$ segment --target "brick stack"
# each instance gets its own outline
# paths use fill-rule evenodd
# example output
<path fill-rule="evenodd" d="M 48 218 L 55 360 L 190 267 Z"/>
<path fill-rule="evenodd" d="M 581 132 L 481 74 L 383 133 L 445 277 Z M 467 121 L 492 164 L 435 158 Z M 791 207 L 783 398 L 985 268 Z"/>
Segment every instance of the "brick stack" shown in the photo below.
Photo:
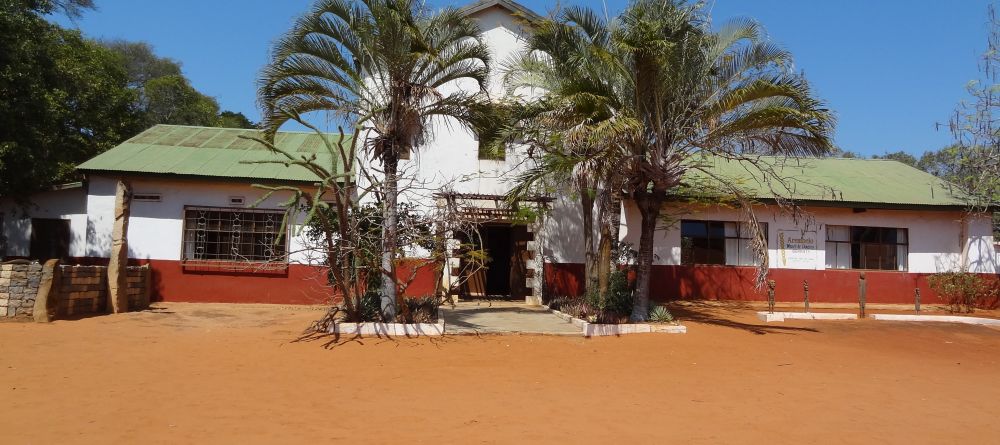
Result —
<path fill-rule="evenodd" d="M 58 296 L 57 314 L 61 316 L 91 313 L 102 313 L 106 311 L 107 285 L 106 267 L 98 266 L 72 266 L 64 265 L 60 266 L 61 280 Z"/>

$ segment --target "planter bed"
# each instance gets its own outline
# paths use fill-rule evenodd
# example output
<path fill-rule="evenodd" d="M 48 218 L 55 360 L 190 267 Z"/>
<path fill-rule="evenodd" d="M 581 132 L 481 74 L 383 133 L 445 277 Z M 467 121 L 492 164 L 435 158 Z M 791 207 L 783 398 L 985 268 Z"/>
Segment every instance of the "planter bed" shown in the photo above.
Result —
<path fill-rule="evenodd" d="M 437 323 L 393 323 L 375 322 L 353 323 L 334 323 L 330 329 L 330 333 L 346 335 L 375 336 L 404 336 L 408 337 L 423 336 L 440 336 L 444 334 L 445 330 L 445 325 L 443 317 L 439 315 Z"/>
<path fill-rule="evenodd" d="M 872 314 L 870 317 L 876 320 L 889 321 L 926 322 L 943 322 L 969 324 L 1000 327 L 1000 319 L 978 317 L 966 316 L 942 315 L 916 315 L 894 314 Z"/>
<path fill-rule="evenodd" d="M 557 310 L 551 309 L 551 312 L 558 317 L 568 321 L 582 330 L 582 334 L 586 337 L 601 336 L 616 336 L 628 334 L 651 333 L 670 333 L 679 334 L 686 333 L 686 327 L 682 325 L 663 324 L 657 323 L 613 324 L 606 324 L 592 323 Z"/>
<path fill-rule="evenodd" d="M 777 312 L 771 313 L 764 311 L 759 311 L 757 314 L 758 319 L 765 322 L 780 322 L 786 319 L 817 320 L 854 320 L 858 318 L 857 314 L 847 313 L 799 312 Z"/>

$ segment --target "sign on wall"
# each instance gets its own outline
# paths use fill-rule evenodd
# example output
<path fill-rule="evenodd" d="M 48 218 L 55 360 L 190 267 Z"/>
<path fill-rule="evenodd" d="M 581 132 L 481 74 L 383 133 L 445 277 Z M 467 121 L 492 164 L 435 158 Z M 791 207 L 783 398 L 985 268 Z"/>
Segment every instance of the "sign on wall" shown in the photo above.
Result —
<path fill-rule="evenodd" d="M 783 230 L 779 228 L 778 233 L 778 244 L 779 248 L 778 257 L 778 263 L 780 267 L 800 269 L 813 269 L 817 268 L 818 262 L 817 257 L 818 247 L 817 235 L 817 231 L 805 231 L 794 229 Z"/>

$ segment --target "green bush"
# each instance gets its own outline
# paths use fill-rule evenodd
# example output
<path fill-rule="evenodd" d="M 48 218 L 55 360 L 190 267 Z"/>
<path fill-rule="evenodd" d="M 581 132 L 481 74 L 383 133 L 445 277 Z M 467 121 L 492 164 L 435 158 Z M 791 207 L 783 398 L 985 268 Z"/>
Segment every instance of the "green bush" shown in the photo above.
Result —
<path fill-rule="evenodd" d="M 1000 289 L 997 289 L 996 284 L 979 275 L 965 272 L 936 273 L 928 278 L 930 286 L 949 306 L 949 311 L 956 312 L 972 313 L 977 308 L 991 309 L 996 307 L 1000 298 Z"/>
<path fill-rule="evenodd" d="M 609 286 L 608 295 L 606 299 L 606 307 L 609 311 L 626 316 L 630 316 L 634 305 L 633 292 L 629 283 L 627 270 L 617 270 L 612 272 L 609 278 Z"/>

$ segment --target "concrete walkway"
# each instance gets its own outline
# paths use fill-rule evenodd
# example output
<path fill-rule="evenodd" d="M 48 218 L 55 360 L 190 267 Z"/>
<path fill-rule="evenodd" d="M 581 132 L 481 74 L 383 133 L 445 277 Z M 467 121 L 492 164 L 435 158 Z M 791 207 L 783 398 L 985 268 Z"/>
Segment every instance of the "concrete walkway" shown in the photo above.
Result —
<path fill-rule="evenodd" d="M 582 335 L 581 329 L 553 315 L 547 308 L 536 306 L 529 306 L 523 303 L 503 302 L 480 302 L 460 302 L 454 307 L 446 305 L 442 306 L 446 334 L 509 333 L 520 333 L 562 335 Z"/>

